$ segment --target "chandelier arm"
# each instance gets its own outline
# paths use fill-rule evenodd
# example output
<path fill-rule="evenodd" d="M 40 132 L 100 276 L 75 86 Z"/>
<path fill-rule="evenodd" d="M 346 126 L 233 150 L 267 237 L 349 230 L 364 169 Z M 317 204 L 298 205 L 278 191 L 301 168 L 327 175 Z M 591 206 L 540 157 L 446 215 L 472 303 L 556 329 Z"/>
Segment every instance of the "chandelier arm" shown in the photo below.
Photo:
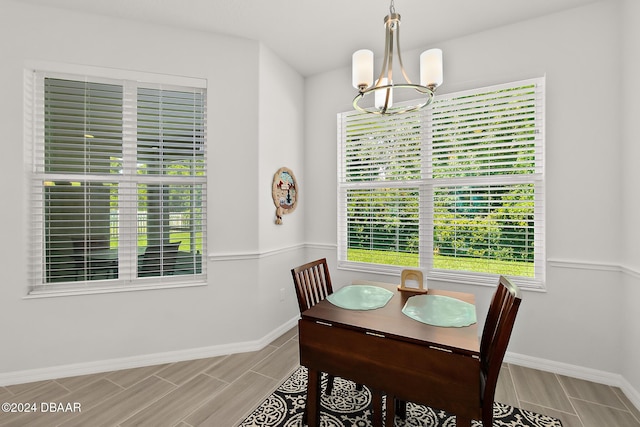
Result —
<path fill-rule="evenodd" d="M 396 39 L 397 51 L 398 61 L 400 68 L 400 70 L 407 84 L 412 84 L 412 83 L 407 74 L 404 67 L 402 60 L 400 45 L 400 20 L 398 20 L 398 24 L 396 30 Z"/>
<path fill-rule="evenodd" d="M 386 113 L 390 106 L 391 93 L 393 85 L 393 68 L 394 24 L 396 21 L 396 14 L 389 14 L 385 19 L 385 49 L 382 67 L 378 78 L 373 86 L 374 90 L 383 87 L 387 87 L 385 90 L 384 103 L 380 108 L 382 114 Z"/>
<path fill-rule="evenodd" d="M 385 50 L 383 60 L 383 62 L 380 73 L 377 79 L 371 87 L 378 87 L 382 86 L 383 79 L 385 76 L 385 72 L 387 72 L 387 83 L 390 84 L 391 82 L 390 76 L 388 74 L 388 68 L 390 60 L 389 56 L 390 37 L 391 37 L 389 29 L 385 22 L 386 29 L 385 34 Z"/>
<path fill-rule="evenodd" d="M 393 61 L 394 53 L 393 55 L 394 41 L 394 34 L 397 27 L 393 19 L 393 15 L 390 15 L 390 19 L 386 25 L 387 26 L 388 44 L 385 54 L 388 56 L 388 62 L 386 84 L 388 86 L 393 87 Z M 382 114 L 386 113 L 390 106 L 391 88 L 385 89 L 384 103 L 381 109 Z"/>
<path fill-rule="evenodd" d="M 394 22 L 390 19 L 387 29 L 389 37 L 388 47 L 387 45 L 386 53 L 388 56 L 387 83 L 389 85 L 393 85 L 393 69 L 394 47 L 394 37 L 395 31 L 394 26 Z"/>

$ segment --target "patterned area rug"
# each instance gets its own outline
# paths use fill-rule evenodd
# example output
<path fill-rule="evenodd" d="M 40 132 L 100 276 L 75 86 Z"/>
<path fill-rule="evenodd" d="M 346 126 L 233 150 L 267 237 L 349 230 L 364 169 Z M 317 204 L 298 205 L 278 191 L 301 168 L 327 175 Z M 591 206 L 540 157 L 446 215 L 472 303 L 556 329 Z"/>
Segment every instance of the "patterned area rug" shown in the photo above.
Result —
<path fill-rule="evenodd" d="M 300 367 L 273 393 L 238 426 L 241 427 L 302 427 L 302 417 L 306 399 L 307 372 L 305 367 Z M 323 393 L 321 400 L 321 427 L 371 427 L 371 392 L 365 387 L 360 391 L 356 390 L 355 383 L 335 377 L 333 393 L 329 397 Z M 494 427 L 562 427 L 561 422 L 554 418 L 498 403 L 494 403 Z M 455 427 L 455 417 L 445 412 L 420 405 L 407 403 L 407 420 L 400 420 L 397 416 L 394 424 L 398 427 Z M 472 427 L 481 427 L 483 423 L 472 421 Z"/>

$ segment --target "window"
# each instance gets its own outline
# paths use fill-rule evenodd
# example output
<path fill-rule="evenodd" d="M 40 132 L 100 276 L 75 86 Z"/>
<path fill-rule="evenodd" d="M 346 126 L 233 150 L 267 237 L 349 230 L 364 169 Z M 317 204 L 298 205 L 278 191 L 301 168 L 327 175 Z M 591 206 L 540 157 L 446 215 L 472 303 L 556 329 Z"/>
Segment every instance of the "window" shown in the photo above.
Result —
<path fill-rule="evenodd" d="M 30 255 L 31 291 L 35 293 L 60 290 L 111 289 L 204 282 L 206 274 L 202 256 L 205 252 L 206 232 L 206 108 L 204 87 L 191 87 L 36 71 L 28 74 L 27 121 L 31 179 Z"/>
<path fill-rule="evenodd" d="M 424 268 L 429 278 L 479 284 L 494 284 L 496 275 L 507 275 L 523 287 L 542 287 L 544 280 L 544 185 L 543 146 L 544 78 L 534 79 L 439 96 L 426 110 L 393 116 L 375 116 L 353 111 L 338 115 L 339 168 L 338 259 L 340 267 L 374 272 L 396 274 L 404 267 Z"/>

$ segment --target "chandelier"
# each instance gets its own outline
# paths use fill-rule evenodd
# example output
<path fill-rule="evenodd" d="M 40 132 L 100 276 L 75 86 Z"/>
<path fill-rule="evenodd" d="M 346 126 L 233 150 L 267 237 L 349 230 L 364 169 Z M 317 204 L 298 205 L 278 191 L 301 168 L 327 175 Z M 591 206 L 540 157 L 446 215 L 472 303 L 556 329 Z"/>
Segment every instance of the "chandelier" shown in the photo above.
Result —
<path fill-rule="evenodd" d="M 394 0 L 391 0 L 389 15 L 384 18 L 385 30 L 385 46 L 384 57 L 381 71 L 377 79 L 373 81 L 374 69 L 374 56 L 371 50 L 364 49 L 356 51 L 353 55 L 352 72 L 352 79 L 353 85 L 359 92 L 353 101 L 354 108 L 366 113 L 385 115 L 398 114 L 418 110 L 427 106 L 432 102 L 435 90 L 443 83 L 442 51 L 438 49 L 431 49 L 424 52 L 420 55 L 420 85 L 412 83 L 406 73 L 403 66 L 399 42 L 400 14 L 395 13 Z M 414 89 L 421 97 L 418 104 L 390 109 L 393 105 L 393 92 L 398 89 Z M 395 52 L 400 72 L 405 82 L 394 81 L 393 69 Z M 364 98 L 373 93 L 374 101 L 373 105 L 365 106 Z"/>

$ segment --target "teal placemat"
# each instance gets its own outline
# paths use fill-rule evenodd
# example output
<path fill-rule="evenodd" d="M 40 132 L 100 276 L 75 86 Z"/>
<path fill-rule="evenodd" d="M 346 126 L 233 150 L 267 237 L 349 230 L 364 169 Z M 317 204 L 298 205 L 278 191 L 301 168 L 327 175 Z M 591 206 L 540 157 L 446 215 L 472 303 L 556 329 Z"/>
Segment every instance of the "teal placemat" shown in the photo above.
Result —
<path fill-rule="evenodd" d="M 436 295 L 417 295 L 409 298 L 402 310 L 404 314 L 413 319 L 426 324 L 445 327 L 465 327 L 477 322 L 476 315 L 475 306 L 460 300 L 446 296 Z"/>
<path fill-rule="evenodd" d="M 327 296 L 327 300 L 333 304 L 344 309 L 357 310 L 370 310 L 384 307 L 392 297 L 394 293 L 386 289 L 380 287 L 367 285 L 348 285 Z"/>

